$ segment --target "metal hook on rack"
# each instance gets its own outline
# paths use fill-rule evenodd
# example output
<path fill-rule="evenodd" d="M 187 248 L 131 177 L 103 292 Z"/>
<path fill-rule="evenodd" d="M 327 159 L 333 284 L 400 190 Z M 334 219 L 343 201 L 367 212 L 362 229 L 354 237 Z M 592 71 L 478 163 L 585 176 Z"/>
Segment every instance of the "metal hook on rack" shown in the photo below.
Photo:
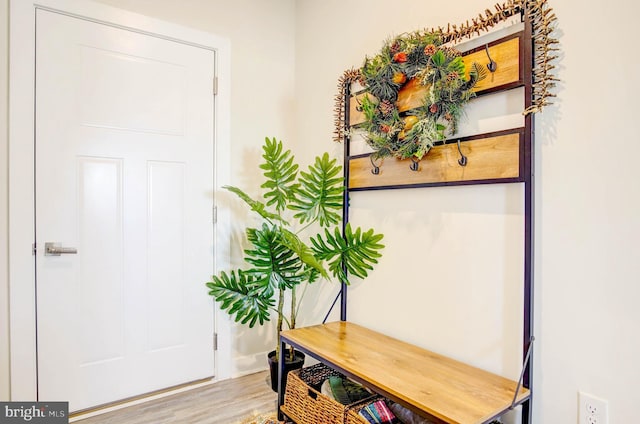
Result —
<path fill-rule="evenodd" d="M 489 50 L 488 44 L 485 44 L 485 48 L 486 54 L 490 62 L 486 65 L 488 69 L 491 73 L 495 72 L 497 69 L 497 62 L 496 62 L 491 58 Z"/>
<path fill-rule="evenodd" d="M 380 172 L 380 167 L 374 161 L 374 157 L 372 153 L 369 157 L 370 157 L 370 161 L 373 168 L 371 169 L 371 173 L 375 175 L 378 175 Z"/>
<path fill-rule="evenodd" d="M 466 156 L 462 153 L 461 148 L 461 143 L 459 139 L 457 142 L 457 146 L 459 154 L 460 154 L 460 158 L 458 161 L 459 165 L 464 167 L 465 166 L 467 165 L 468 160 Z"/>
<path fill-rule="evenodd" d="M 419 159 L 418 161 L 415 157 L 411 157 L 411 162 L 412 162 L 409 167 L 411 171 L 418 171 L 419 169 Z"/>

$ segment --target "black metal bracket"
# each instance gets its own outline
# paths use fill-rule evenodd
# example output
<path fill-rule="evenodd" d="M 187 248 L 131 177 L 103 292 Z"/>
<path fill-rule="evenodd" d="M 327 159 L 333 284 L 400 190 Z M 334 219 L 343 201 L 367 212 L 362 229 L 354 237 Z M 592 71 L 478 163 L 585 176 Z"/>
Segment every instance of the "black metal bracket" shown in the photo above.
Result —
<path fill-rule="evenodd" d="M 523 364 L 522 370 L 517 385 L 516 389 L 511 406 L 509 408 L 511 411 L 516 405 L 516 401 L 524 378 L 525 372 L 529 364 L 530 357 L 532 352 L 533 344 L 535 337 L 531 336 L 530 341 L 525 358 Z"/>
<path fill-rule="evenodd" d="M 336 304 L 338 299 L 341 297 L 342 293 L 342 291 L 339 291 L 329 309 L 324 318 L 322 322 L 322 324 L 325 324 L 329 316 L 334 308 Z"/>

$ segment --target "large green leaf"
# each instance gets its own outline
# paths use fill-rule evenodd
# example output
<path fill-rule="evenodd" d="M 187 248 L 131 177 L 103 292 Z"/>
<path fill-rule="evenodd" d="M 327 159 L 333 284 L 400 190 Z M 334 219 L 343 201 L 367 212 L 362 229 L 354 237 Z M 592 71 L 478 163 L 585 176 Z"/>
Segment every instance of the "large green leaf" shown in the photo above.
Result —
<path fill-rule="evenodd" d="M 266 181 L 260 186 L 267 190 L 264 195 L 268 206 L 275 206 L 278 211 L 282 211 L 286 208 L 288 203 L 292 200 L 299 185 L 296 181 L 298 165 L 294 163 L 294 158 L 290 150 L 284 151 L 282 142 L 275 139 L 265 138 L 265 143 L 263 147 L 263 157 L 265 162 L 259 166 L 264 172 Z"/>
<path fill-rule="evenodd" d="M 373 269 L 373 265 L 377 263 L 377 258 L 381 257 L 380 251 L 384 246 L 379 242 L 383 239 L 383 234 L 375 234 L 373 228 L 363 233 L 359 227 L 353 232 L 349 223 L 345 228 L 344 238 L 337 227 L 333 234 L 325 228 L 323 239 L 322 233 L 311 239 L 316 257 L 328 261 L 330 272 L 343 283 L 349 284 L 348 274 L 361 278 L 366 278 L 369 271 Z"/>
<path fill-rule="evenodd" d="M 254 248 L 245 250 L 245 261 L 252 265 L 251 269 L 244 271 L 256 278 L 256 284 L 267 294 L 271 296 L 274 290 L 291 288 L 304 281 L 304 271 L 302 262 L 294 250 L 290 249 L 281 236 L 283 229 L 279 227 L 270 227 L 264 223 L 261 229 L 247 229 L 247 237 Z"/>
<path fill-rule="evenodd" d="M 232 271 L 228 274 L 222 271 L 219 276 L 213 276 L 211 282 L 207 282 L 206 285 L 210 290 L 209 295 L 213 296 L 220 304 L 220 308 L 227 311 L 231 317 L 235 317 L 235 321 L 243 324 L 247 324 L 252 328 L 257 322 L 261 325 L 270 320 L 270 311 L 274 306 L 275 303 L 272 297 L 266 297 L 256 289 L 255 282 L 255 278 L 240 271 Z"/>
<path fill-rule="evenodd" d="M 301 184 L 294 201 L 288 208 L 299 212 L 294 215 L 301 223 L 317 221 L 322 226 L 328 226 L 340 222 L 342 209 L 344 188 L 343 184 L 344 178 L 341 173 L 343 167 L 337 164 L 336 159 L 330 160 L 328 153 L 324 153 L 323 157 L 316 157 L 314 165 L 308 167 L 308 172 L 301 172 L 299 180 Z"/>
<path fill-rule="evenodd" d="M 266 209 L 266 205 L 259 201 L 252 199 L 250 196 L 240 189 L 234 186 L 223 186 L 223 188 L 235 194 L 247 204 L 250 206 L 251 210 L 255 211 L 265 219 L 271 221 L 278 221 L 286 225 L 287 223 L 280 215 L 270 212 Z"/>
<path fill-rule="evenodd" d="M 289 249 L 293 251 L 304 264 L 316 271 L 325 278 L 329 278 L 327 271 L 316 257 L 313 250 L 308 246 L 295 234 L 288 230 L 283 228 L 281 231 L 282 243 L 286 245 Z"/>

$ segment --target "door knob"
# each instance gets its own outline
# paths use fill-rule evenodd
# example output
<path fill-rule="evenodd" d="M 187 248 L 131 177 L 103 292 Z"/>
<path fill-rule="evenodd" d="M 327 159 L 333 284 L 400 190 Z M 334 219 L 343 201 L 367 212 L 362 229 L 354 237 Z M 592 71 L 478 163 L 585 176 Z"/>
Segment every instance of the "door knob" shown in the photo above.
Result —
<path fill-rule="evenodd" d="M 44 256 L 59 256 L 62 254 L 77 254 L 77 249 L 73 247 L 62 247 L 59 243 L 49 242 L 45 242 L 45 251 Z"/>

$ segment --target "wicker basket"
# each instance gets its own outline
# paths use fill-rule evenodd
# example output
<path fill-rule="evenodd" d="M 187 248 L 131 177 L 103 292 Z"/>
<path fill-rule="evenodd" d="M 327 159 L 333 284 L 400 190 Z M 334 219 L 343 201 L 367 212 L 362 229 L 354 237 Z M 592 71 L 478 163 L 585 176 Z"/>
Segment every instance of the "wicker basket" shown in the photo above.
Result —
<path fill-rule="evenodd" d="M 322 364 L 318 364 L 299 370 L 292 371 L 288 374 L 286 387 L 284 404 L 282 408 L 282 412 L 298 424 L 342 424 L 346 422 L 347 411 L 356 404 L 344 405 L 325 395 L 320 392 L 320 386 L 325 379 L 331 376 L 342 376 L 338 372 Z M 355 424 L 366 424 L 366 421 L 351 421 Z M 362 405 L 364 400 L 357 403 Z M 356 412 L 356 418 L 360 418 Z"/>

